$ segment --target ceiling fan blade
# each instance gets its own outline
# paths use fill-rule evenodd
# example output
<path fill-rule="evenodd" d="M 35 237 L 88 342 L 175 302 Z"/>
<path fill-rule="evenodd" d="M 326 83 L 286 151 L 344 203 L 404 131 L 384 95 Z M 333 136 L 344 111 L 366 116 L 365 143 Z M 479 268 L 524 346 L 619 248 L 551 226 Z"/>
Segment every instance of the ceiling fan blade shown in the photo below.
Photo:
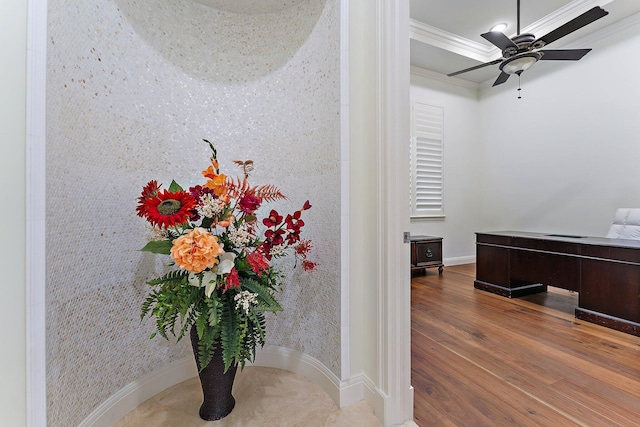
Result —
<path fill-rule="evenodd" d="M 503 59 L 502 58 L 472 67 L 455 72 L 447 74 L 449 77 L 468 72 L 474 70 L 486 67 L 487 66 L 494 65 L 500 63 Z"/>
<path fill-rule="evenodd" d="M 501 72 L 501 73 L 495 81 L 492 86 L 496 86 L 501 84 L 507 81 L 510 76 L 510 74 L 503 72 Z"/>
<path fill-rule="evenodd" d="M 540 47 L 547 45 L 558 39 L 567 35 L 601 18 L 607 15 L 609 13 L 600 7 L 597 6 L 559 27 L 547 34 L 534 41 L 533 46 Z"/>
<path fill-rule="evenodd" d="M 575 61 L 580 59 L 589 52 L 592 50 L 590 49 L 570 49 L 566 50 L 543 50 L 537 51 L 544 55 L 539 59 L 544 60 L 571 60 Z"/>
<path fill-rule="evenodd" d="M 510 47 L 517 49 L 517 45 L 503 33 L 498 31 L 493 31 L 481 34 L 481 36 L 502 50 L 504 50 Z"/>

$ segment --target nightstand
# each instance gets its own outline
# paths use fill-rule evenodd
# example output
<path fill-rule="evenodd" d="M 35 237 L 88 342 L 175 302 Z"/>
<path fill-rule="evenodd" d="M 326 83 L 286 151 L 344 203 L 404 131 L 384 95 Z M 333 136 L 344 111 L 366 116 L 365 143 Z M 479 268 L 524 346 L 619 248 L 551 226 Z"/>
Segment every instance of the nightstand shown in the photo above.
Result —
<path fill-rule="evenodd" d="M 442 237 L 426 236 L 410 236 L 411 252 L 411 270 L 424 270 L 426 274 L 426 268 L 437 267 L 439 274 L 442 274 L 443 269 L 442 254 Z"/>

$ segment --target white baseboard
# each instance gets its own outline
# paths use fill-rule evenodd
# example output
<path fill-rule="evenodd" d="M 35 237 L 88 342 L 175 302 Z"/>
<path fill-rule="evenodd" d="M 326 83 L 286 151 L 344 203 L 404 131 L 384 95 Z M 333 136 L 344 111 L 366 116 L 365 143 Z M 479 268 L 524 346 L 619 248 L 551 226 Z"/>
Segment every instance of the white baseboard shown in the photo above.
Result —
<path fill-rule="evenodd" d="M 346 380 L 342 381 L 332 372 L 314 358 L 303 353 L 283 347 L 271 346 L 265 346 L 261 351 L 257 353 L 254 365 L 279 368 L 292 372 L 305 377 L 322 388 L 331 398 L 338 407 L 343 408 L 357 402 L 364 400 L 373 411 L 375 416 L 384 424 L 385 397 L 371 380 L 366 375 L 359 375 Z"/>
<path fill-rule="evenodd" d="M 474 256 L 465 256 L 463 257 L 456 257 L 446 258 L 442 261 L 445 265 L 445 267 L 448 266 L 460 265 L 464 264 L 475 263 L 476 261 L 476 257 Z"/>
<path fill-rule="evenodd" d="M 357 402 L 364 400 L 372 410 L 374 414 L 384 426 L 385 414 L 385 409 L 389 403 L 389 396 L 379 390 L 373 382 L 366 375 L 360 375 L 342 382 L 341 391 L 342 403 L 340 407 L 344 407 Z M 415 421 L 411 420 L 397 425 L 393 427 L 418 427 Z M 410 394 L 413 395 L 413 387 Z M 413 401 L 413 397 L 410 399 Z"/>
<path fill-rule="evenodd" d="M 382 424 L 384 424 L 386 403 L 386 397 L 367 376 L 361 376 L 357 378 L 358 382 L 363 390 L 364 400 L 373 411 L 375 415 Z"/>
<path fill-rule="evenodd" d="M 338 407 L 342 408 L 362 400 L 366 401 L 378 417 L 382 419 L 378 414 L 382 414 L 384 406 L 384 399 L 373 382 L 366 375 L 361 375 L 342 381 L 325 366 L 314 358 L 298 351 L 276 346 L 266 346 L 256 354 L 255 366 L 273 367 L 289 371 L 305 377 L 322 388 L 331 398 Z"/>
<path fill-rule="evenodd" d="M 174 385 L 197 376 L 197 370 L 193 356 L 188 356 L 147 374 L 124 387 L 98 406 L 91 414 L 80 423 L 78 427 L 110 427 L 134 408 L 158 393 Z"/>
<path fill-rule="evenodd" d="M 363 400 L 370 406 L 378 419 L 384 420 L 385 399 L 371 380 L 363 374 L 341 382 L 338 377 L 325 366 L 316 359 L 298 351 L 276 346 L 266 346 L 257 352 L 254 366 L 260 366 L 276 368 L 286 370 L 305 377 L 322 388 L 330 397 L 338 407 L 342 408 Z M 147 374 L 124 387 L 98 406 L 91 414 L 80 423 L 78 427 L 110 427 L 129 412 L 153 396 L 174 385 L 197 376 L 197 370 L 193 356 L 189 356 Z"/>
<path fill-rule="evenodd" d="M 298 351 L 283 347 L 268 345 L 257 351 L 254 366 L 261 366 L 281 369 L 289 371 L 305 377 L 322 388 L 339 407 L 340 405 L 340 381 L 338 377 L 316 359 Z"/>

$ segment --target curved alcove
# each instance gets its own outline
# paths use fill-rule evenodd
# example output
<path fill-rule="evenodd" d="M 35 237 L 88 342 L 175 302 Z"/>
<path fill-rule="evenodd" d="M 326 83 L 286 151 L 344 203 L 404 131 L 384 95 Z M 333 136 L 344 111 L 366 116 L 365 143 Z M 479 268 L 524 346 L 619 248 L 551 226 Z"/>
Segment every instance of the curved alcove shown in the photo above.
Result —
<path fill-rule="evenodd" d="M 199 3 L 224 11 L 241 14 L 254 14 L 277 13 L 297 5 L 305 2 L 307 0 L 193 0 Z"/>
<path fill-rule="evenodd" d="M 230 0 L 207 0 L 176 2 L 159 0 L 137 2 L 130 0 L 116 0 L 118 5 L 141 37 L 156 51 L 187 74 L 204 80 L 229 84 L 241 84 L 262 78 L 285 66 L 305 43 L 316 26 L 325 7 L 326 0 L 265 1 L 249 0 L 237 2 Z"/>
<path fill-rule="evenodd" d="M 135 215 L 136 198 L 149 179 L 156 179 L 167 187 L 173 178 L 184 187 L 203 183 L 200 172 L 209 162 L 205 138 L 216 145 L 222 171 L 235 175 L 234 159 L 251 159 L 255 161 L 254 184 L 276 184 L 288 198 L 272 207 L 284 213 L 295 212 L 308 198 L 314 207 L 305 213 L 305 232 L 314 243 L 313 260 L 319 263 L 318 271 L 308 275 L 289 264 L 280 301 L 285 310 L 268 319 L 267 346 L 291 351 L 272 354 L 266 364 L 285 369 L 305 365 L 333 388 L 341 370 L 340 303 L 340 201 L 340 0 L 270 1 L 262 13 L 237 13 L 229 9 L 235 2 L 180 0 L 93 0 L 89 2 L 48 1 L 46 203 L 47 419 L 51 425 L 77 425 L 111 399 L 138 387 L 155 389 L 160 380 L 138 381 L 179 362 L 175 379 L 190 374 L 183 361 L 192 357 L 188 344 L 148 338 L 153 331 L 152 319 L 139 320 L 140 306 L 150 289 L 145 282 L 164 270 L 167 259 L 139 251 L 148 238 L 144 222 Z M 301 365 L 291 353 L 309 361 Z"/>

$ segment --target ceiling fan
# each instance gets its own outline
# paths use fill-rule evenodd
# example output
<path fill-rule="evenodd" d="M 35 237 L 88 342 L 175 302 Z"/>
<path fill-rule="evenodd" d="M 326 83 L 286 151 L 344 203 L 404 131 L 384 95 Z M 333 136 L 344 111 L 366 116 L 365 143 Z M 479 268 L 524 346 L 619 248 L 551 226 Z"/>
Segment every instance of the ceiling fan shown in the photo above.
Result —
<path fill-rule="evenodd" d="M 472 67 L 448 74 L 449 77 L 499 63 L 500 74 L 492 85 L 495 86 L 506 82 L 512 74 L 520 75 L 532 66 L 539 60 L 579 60 L 592 49 L 537 50 L 605 16 L 609 13 L 597 6 L 550 32 L 544 36 L 536 39 L 534 34 L 528 33 L 520 34 L 520 0 L 517 0 L 517 35 L 512 38 L 507 37 L 502 31 L 491 31 L 480 35 L 502 51 L 502 58 Z"/>

